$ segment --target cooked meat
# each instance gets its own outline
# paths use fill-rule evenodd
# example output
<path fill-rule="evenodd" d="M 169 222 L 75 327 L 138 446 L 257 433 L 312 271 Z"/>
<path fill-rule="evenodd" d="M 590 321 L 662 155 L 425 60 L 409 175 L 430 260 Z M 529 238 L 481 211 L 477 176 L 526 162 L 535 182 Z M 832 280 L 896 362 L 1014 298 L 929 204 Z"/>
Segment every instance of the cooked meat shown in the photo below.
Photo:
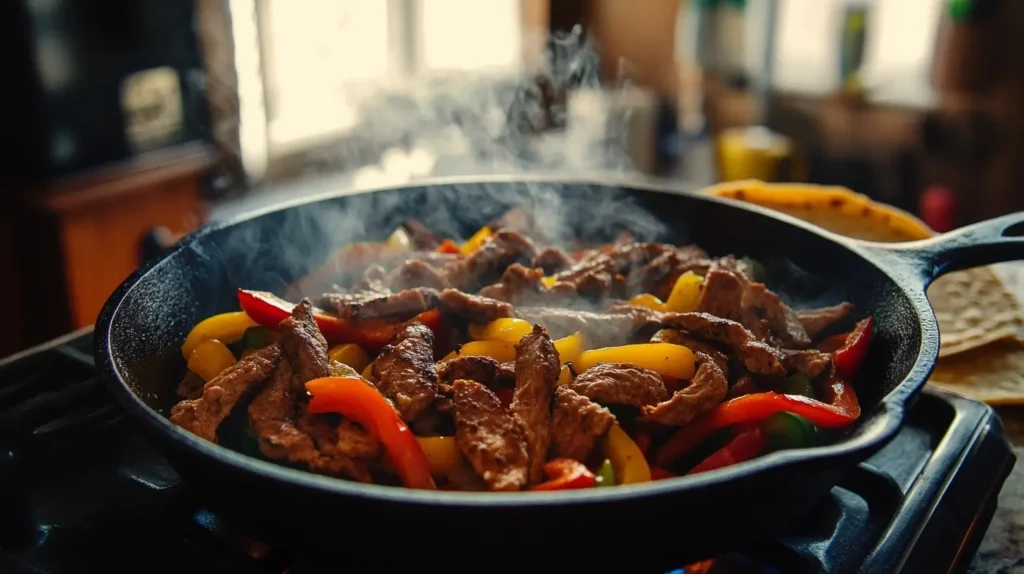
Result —
<path fill-rule="evenodd" d="M 782 364 L 781 352 L 767 344 L 756 339 L 753 334 L 739 323 L 704 313 L 664 313 L 657 319 L 664 326 L 680 329 L 697 339 L 726 346 L 739 358 L 746 369 L 752 373 L 768 377 L 778 378 L 786 376 L 786 370 Z"/>
<path fill-rule="evenodd" d="M 706 313 L 742 323 L 742 301 L 747 282 L 734 273 L 728 271 L 713 269 L 706 274 L 697 308 L 698 312 Z"/>
<path fill-rule="evenodd" d="M 713 345 L 706 343 L 675 329 L 661 329 L 651 338 L 651 342 L 661 342 L 685 346 L 692 351 L 703 353 L 711 357 L 727 377 L 729 377 L 729 359 L 721 349 Z"/>
<path fill-rule="evenodd" d="M 330 474 L 339 474 L 369 478 L 366 468 L 371 461 L 379 456 L 381 449 L 380 443 L 356 423 L 343 418 L 337 426 L 331 425 L 327 416 L 311 414 L 302 409 L 297 418 L 297 428 L 311 437 L 319 453 L 315 463 L 318 470 Z"/>
<path fill-rule="evenodd" d="M 529 479 L 531 483 L 538 483 L 544 479 L 543 468 L 550 442 L 550 427 L 552 399 L 559 375 L 560 367 L 558 355 L 546 330 L 542 327 L 535 325 L 532 332 L 524 336 L 516 346 L 516 358 L 515 363 L 516 385 L 511 406 L 511 411 L 518 421 L 525 433 L 530 464 Z"/>
<path fill-rule="evenodd" d="M 511 304 L 479 295 L 471 295 L 455 289 L 446 289 L 440 293 L 440 303 L 444 310 L 451 314 L 474 323 L 486 323 L 499 318 L 508 318 L 514 316 L 514 310 Z"/>
<path fill-rule="evenodd" d="M 823 332 L 844 319 L 850 314 L 853 308 L 852 303 L 844 302 L 837 305 L 818 309 L 796 311 L 797 317 L 810 338 L 815 338 Z"/>
<path fill-rule="evenodd" d="M 716 269 L 723 270 L 739 274 L 745 279 L 752 281 L 756 279 L 753 267 L 749 260 L 737 259 L 731 255 L 727 255 L 711 262 L 711 269 Z"/>
<path fill-rule="evenodd" d="M 564 251 L 556 248 L 546 248 L 541 251 L 535 256 L 531 262 L 531 267 L 536 268 L 541 268 L 547 274 L 554 274 L 572 265 L 573 261 Z"/>
<path fill-rule="evenodd" d="M 324 294 L 321 299 L 325 305 L 329 305 L 340 317 L 347 319 L 361 320 L 375 318 L 385 318 L 398 321 L 409 319 L 421 313 L 436 307 L 438 300 L 438 293 L 434 289 L 422 287 L 416 287 L 385 295 L 373 294 L 368 296 L 365 292 L 362 296 L 331 294 Z"/>
<path fill-rule="evenodd" d="M 515 385 L 515 373 L 511 364 L 500 364 L 492 358 L 480 356 L 460 356 L 440 363 L 437 367 L 438 382 L 450 385 L 456 380 L 465 379 L 479 382 L 492 389 L 504 386 L 511 387 Z"/>
<path fill-rule="evenodd" d="M 606 435 L 616 420 L 613 414 L 606 408 L 564 386 L 559 386 L 555 391 L 555 397 L 551 427 L 551 456 L 569 458 L 585 462 L 600 439 Z"/>
<path fill-rule="evenodd" d="M 502 405 L 493 392 L 478 382 L 459 379 L 452 384 L 453 400 L 453 416 L 455 424 L 455 440 L 460 450 L 492 491 L 515 491 L 525 486 L 528 480 L 529 461 L 527 451 L 527 444 L 522 430 L 514 418 Z"/>
<path fill-rule="evenodd" d="M 260 450 L 268 458 L 286 460 L 290 462 L 315 467 L 319 454 L 311 437 L 296 427 L 296 420 L 299 413 L 298 394 L 292 384 L 293 373 L 287 359 L 282 359 L 278 364 L 269 384 L 251 403 L 248 410 L 252 431 L 257 438 Z"/>
<path fill-rule="evenodd" d="M 736 397 L 759 392 L 759 388 L 754 378 L 749 375 L 742 375 L 731 385 L 727 394 L 727 399 L 737 398 Z"/>
<path fill-rule="evenodd" d="M 650 293 L 662 299 L 667 298 L 672 288 L 679 277 L 688 271 L 695 271 L 703 275 L 710 265 L 706 252 L 695 246 L 688 246 L 683 248 L 667 250 L 656 256 L 648 263 L 630 272 L 627 281 L 627 295 L 633 295 L 643 293 Z"/>
<path fill-rule="evenodd" d="M 297 304 L 292 312 L 292 316 L 282 321 L 279 328 L 283 353 L 290 363 L 294 376 L 293 384 L 297 392 L 305 393 L 304 384 L 310 380 L 330 376 L 328 345 L 312 317 L 312 306 L 308 300 L 304 299 Z"/>
<path fill-rule="evenodd" d="M 536 249 L 532 241 L 521 233 L 506 229 L 499 230 L 476 251 L 465 258 L 453 261 L 445 265 L 444 272 L 452 287 L 468 292 L 475 292 L 482 286 L 495 282 L 509 265 L 519 262 L 528 262 L 534 257 Z"/>
<path fill-rule="evenodd" d="M 697 416 L 709 410 L 723 401 L 729 389 L 726 377 L 711 358 L 706 355 L 698 354 L 698 368 L 691 383 L 686 387 L 676 392 L 670 399 L 655 406 L 646 406 L 642 408 L 643 420 L 650 423 L 675 426 L 687 424 Z"/>
<path fill-rule="evenodd" d="M 415 219 L 406 219 L 402 226 L 409 234 L 413 242 L 417 249 L 432 250 L 436 249 L 441 243 L 441 239 L 432 231 L 421 222 Z"/>
<path fill-rule="evenodd" d="M 816 379 L 829 369 L 832 363 L 832 354 L 822 352 L 815 350 L 783 350 L 783 364 L 790 373 L 798 372 L 806 375 L 812 380 Z"/>
<path fill-rule="evenodd" d="M 668 392 L 661 377 L 653 371 L 625 363 L 602 363 L 588 369 L 579 374 L 569 386 L 572 390 L 602 405 L 618 404 L 639 407 L 656 404 L 668 399 Z"/>
<path fill-rule="evenodd" d="M 551 307 L 521 307 L 516 310 L 517 316 L 532 323 L 541 325 L 550 331 L 553 337 L 561 338 L 581 331 L 595 347 L 600 347 L 624 344 L 638 328 L 644 324 L 648 314 L 642 313 L 638 316 L 630 310 L 614 313 L 599 313 Z"/>
<path fill-rule="evenodd" d="M 192 371 L 188 370 L 176 389 L 176 393 L 181 397 L 187 399 L 197 399 L 201 397 L 203 388 L 206 383 L 201 377 Z"/>
<path fill-rule="evenodd" d="M 778 342 L 780 347 L 791 348 L 802 348 L 810 345 L 810 340 L 796 313 L 775 294 L 769 290 L 761 283 L 750 283 L 744 291 L 742 304 L 744 316 L 743 324 L 757 335 L 759 329 L 755 326 L 760 322 L 773 339 Z"/>
<path fill-rule="evenodd" d="M 394 402 L 396 408 L 407 423 L 411 423 L 430 406 L 435 397 L 437 376 L 433 359 L 433 332 L 423 324 L 415 323 L 405 327 L 391 343 L 383 348 L 373 364 L 372 370 L 377 387 L 383 394 Z"/>
<path fill-rule="evenodd" d="M 565 282 L 557 283 L 549 287 L 543 284 L 541 280 L 544 275 L 542 268 L 529 268 L 519 264 L 513 264 L 506 269 L 499 282 L 485 287 L 480 290 L 481 295 L 508 302 L 516 306 L 525 305 L 558 305 L 571 304 L 577 294 L 575 285 Z"/>
<path fill-rule="evenodd" d="M 450 287 L 447 279 L 442 272 L 424 261 L 417 259 L 411 259 L 406 261 L 387 276 L 386 283 L 391 289 L 397 291 L 416 288 L 424 288 L 440 290 Z"/>
<path fill-rule="evenodd" d="M 170 420 L 175 424 L 211 442 L 217 442 L 216 430 L 238 402 L 258 389 L 272 374 L 280 355 L 280 350 L 275 344 L 247 356 L 226 369 L 203 386 L 201 396 L 197 399 L 181 401 L 171 409 Z"/>
<path fill-rule="evenodd" d="M 615 263 L 611 256 L 606 254 L 596 252 L 553 276 L 556 282 L 571 285 L 580 296 L 595 301 L 600 301 L 612 295 L 612 289 L 614 281 Z"/>

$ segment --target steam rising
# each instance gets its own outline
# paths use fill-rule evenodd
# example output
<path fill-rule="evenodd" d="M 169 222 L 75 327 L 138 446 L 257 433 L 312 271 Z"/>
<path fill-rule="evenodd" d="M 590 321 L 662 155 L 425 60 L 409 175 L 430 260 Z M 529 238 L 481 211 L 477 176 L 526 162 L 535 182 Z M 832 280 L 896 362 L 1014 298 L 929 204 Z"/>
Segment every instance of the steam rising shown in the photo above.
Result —
<path fill-rule="evenodd" d="M 400 162 L 419 157 L 421 166 L 473 159 L 467 171 L 499 173 L 552 172 L 596 178 L 600 174 L 635 174 L 627 152 L 629 112 L 600 123 L 599 130 L 573 130 L 566 103 L 578 90 L 635 90 L 629 81 L 619 80 L 616 86 L 601 86 L 597 54 L 578 27 L 571 34 L 549 37 L 542 67 L 536 74 L 496 78 L 468 75 L 438 78 L 403 89 L 378 90 L 364 103 L 357 135 L 337 147 L 320 150 L 312 167 L 313 175 L 351 167 L 353 159 L 372 162 L 384 156 Z M 475 229 L 514 207 L 526 207 L 533 215 L 537 226 L 553 244 L 566 246 L 575 239 L 610 240 L 620 231 L 629 231 L 640 240 L 670 240 L 665 224 L 612 186 L 564 186 L 524 182 L 512 184 L 465 183 L 432 190 L 354 195 L 339 202 L 327 202 L 275 212 L 221 234 L 215 244 L 189 245 L 197 256 L 224 263 L 231 288 L 240 286 L 281 291 L 290 281 L 323 264 L 331 251 L 348 242 L 383 240 L 407 217 L 416 217 L 439 235 L 463 240 Z M 363 180 L 375 184 L 394 183 L 382 169 L 363 173 Z M 542 131 L 556 134 L 540 139 L 535 135 Z M 324 191 L 337 192 L 325 184 Z"/>

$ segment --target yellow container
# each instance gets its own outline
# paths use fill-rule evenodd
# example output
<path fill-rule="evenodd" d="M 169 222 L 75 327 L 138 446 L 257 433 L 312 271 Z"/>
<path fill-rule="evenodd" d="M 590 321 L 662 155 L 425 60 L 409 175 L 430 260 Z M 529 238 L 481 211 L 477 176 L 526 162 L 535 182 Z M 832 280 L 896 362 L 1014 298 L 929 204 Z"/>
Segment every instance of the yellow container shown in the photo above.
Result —
<path fill-rule="evenodd" d="M 717 139 L 718 155 L 719 181 L 731 181 L 749 179 L 756 179 L 769 182 L 778 181 L 782 165 L 792 157 L 792 146 L 789 139 L 762 126 L 750 126 L 723 130 Z"/>

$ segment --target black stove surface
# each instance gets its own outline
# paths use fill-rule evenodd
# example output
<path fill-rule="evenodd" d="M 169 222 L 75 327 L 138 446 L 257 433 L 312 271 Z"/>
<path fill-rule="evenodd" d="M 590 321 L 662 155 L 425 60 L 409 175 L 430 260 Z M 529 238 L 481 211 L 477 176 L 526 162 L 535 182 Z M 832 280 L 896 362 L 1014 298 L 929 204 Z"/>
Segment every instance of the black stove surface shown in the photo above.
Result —
<path fill-rule="evenodd" d="M 99 385 L 91 357 L 91 332 L 80 332 L 0 362 L 0 573 L 113 571 L 250 573 L 322 571 L 318 565 L 248 537 L 243 530 L 205 509 L 165 460 L 120 413 Z M 989 406 L 928 389 L 910 410 L 906 426 L 887 447 L 848 474 L 813 511 L 776 538 L 749 545 L 714 561 L 713 565 L 681 566 L 676 572 L 956 572 L 966 570 L 991 519 L 997 496 L 1015 460 L 1004 438 L 1002 425 Z"/>

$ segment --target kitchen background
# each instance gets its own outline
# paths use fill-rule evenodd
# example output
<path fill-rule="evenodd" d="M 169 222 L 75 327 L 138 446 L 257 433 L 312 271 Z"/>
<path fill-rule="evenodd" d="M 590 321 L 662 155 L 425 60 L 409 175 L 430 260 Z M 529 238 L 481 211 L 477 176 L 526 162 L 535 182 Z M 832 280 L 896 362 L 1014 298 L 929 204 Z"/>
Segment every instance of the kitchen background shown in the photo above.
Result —
<path fill-rule="evenodd" d="M 202 223 L 287 197 L 344 186 L 368 186 L 455 174 L 529 171 L 657 177 L 687 188 L 746 177 L 844 185 L 917 214 L 938 231 L 1023 208 L 1024 148 L 1024 68 L 1009 55 L 1022 53 L 1024 3 L 1011 0 L 631 0 L 205 0 L 170 2 L 155 0 L 19 0 L 3 3 L 1 55 L 8 107 L 0 176 L 0 306 L 7 322 L 0 336 L 0 357 L 93 322 L 107 296 L 138 264 Z"/>

